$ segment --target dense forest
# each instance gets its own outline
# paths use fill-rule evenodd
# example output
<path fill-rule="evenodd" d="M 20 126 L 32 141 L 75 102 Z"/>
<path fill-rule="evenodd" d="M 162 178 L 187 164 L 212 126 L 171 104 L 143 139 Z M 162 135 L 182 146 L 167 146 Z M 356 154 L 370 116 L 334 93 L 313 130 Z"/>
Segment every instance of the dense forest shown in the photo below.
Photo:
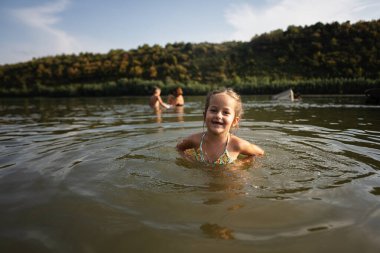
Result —
<path fill-rule="evenodd" d="M 361 21 L 353 24 L 349 22 L 324 24 L 320 22 L 310 26 L 290 26 L 284 31 L 280 29 L 254 37 L 249 42 L 199 43 L 175 43 L 164 46 L 156 45 L 143 45 L 135 49 L 126 51 L 122 49 L 111 50 L 106 54 L 86 53 L 50 56 L 16 64 L 0 65 L 0 96 L 46 95 L 59 96 L 84 95 L 148 95 L 153 86 L 160 86 L 165 92 L 176 86 L 182 86 L 186 94 L 202 94 L 215 87 L 232 87 L 246 94 L 268 94 L 277 92 L 290 87 L 301 93 L 336 94 L 362 94 L 366 88 L 380 87 L 380 19 L 367 22 Z"/>

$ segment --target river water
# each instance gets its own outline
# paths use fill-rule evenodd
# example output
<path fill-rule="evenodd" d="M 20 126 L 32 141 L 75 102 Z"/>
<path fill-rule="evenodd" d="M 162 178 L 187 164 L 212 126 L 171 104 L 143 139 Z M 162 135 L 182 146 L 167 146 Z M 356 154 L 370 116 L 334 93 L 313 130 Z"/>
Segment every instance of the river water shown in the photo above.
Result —
<path fill-rule="evenodd" d="M 71 98 L 38 98 L 0 99 L 0 252 L 7 252 L 380 252 L 380 106 L 365 104 L 363 97 L 305 97 L 299 102 L 274 102 L 264 96 L 243 96 L 245 114 L 235 134 L 262 147 L 267 155 L 250 163 L 238 164 L 224 168 L 211 168 L 183 160 L 174 149 L 178 140 L 192 133 L 202 131 L 202 114 L 205 97 L 186 97 L 186 106 L 177 110 L 167 110 L 157 114 L 147 107 L 147 97 Z"/>

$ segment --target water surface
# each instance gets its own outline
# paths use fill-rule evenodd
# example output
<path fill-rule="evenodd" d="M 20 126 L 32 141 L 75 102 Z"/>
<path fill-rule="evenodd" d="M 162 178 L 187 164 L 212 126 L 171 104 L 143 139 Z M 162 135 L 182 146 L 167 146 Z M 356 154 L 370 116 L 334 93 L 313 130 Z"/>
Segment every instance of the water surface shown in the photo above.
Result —
<path fill-rule="evenodd" d="M 257 158 L 254 162 L 216 169 L 185 161 L 174 151 L 178 139 L 202 130 L 203 97 L 186 97 L 186 107 L 178 110 L 167 110 L 156 115 L 147 105 L 147 98 L 130 97 L 104 98 L 65 98 L 1 99 L 0 107 L 0 252 L 7 252 L 360 252 L 380 252 L 380 106 L 365 104 L 363 97 L 304 97 L 302 101 L 293 103 L 274 102 L 263 96 L 244 96 L 245 115 L 235 134 L 260 146 L 267 152 L 264 158 Z"/>

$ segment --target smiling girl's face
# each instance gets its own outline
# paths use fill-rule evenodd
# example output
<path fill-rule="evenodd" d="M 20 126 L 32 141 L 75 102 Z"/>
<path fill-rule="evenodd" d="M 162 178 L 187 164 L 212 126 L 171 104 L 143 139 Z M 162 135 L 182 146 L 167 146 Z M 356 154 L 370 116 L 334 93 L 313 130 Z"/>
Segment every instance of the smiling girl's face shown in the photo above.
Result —
<path fill-rule="evenodd" d="M 239 117 L 236 117 L 236 108 L 237 104 L 235 100 L 230 96 L 225 93 L 219 93 L 211 96 L 209 105 L 206 111 L 205 120 L 206 125 L 208 132 L 218 135 L 221 134 L 226 134 L 230 131 L 231 127 L 235 127 L 239 121 Z"/>

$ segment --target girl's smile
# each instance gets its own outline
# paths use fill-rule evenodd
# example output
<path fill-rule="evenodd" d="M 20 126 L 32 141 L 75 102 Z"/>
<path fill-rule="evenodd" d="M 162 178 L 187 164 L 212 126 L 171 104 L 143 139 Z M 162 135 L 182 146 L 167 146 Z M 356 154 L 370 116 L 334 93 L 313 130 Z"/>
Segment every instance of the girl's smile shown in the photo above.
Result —
<path fill-rule="evenodd" d="M 239 118 L 235 118 L 235 110 L 236 102 L 231 97 L 226 94 L 220 93 L 222 94 L 217 94 L 211 97 L 210 104 L 206 113 L 205 120 L 208 130 L 216 134 L 225 133 L 230 131 L 230 128 L 236 124 Z"/>

